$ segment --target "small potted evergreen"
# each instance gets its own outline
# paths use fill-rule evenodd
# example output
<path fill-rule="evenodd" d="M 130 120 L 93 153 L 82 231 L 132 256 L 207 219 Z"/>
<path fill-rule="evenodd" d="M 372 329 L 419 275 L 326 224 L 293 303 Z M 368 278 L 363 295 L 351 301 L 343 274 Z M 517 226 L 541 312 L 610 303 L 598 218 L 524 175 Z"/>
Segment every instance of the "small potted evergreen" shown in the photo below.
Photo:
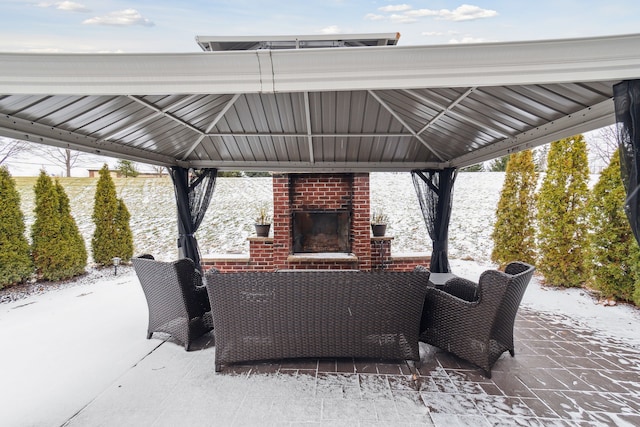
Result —
<path fill-rule="evenodd" d="M 271 218 L 266 207 L 261 207 L 257 216 L 255 220 L 255 224 L 256 234 L 259 237 L 268 237 L 270 229 L 271 223 Z"/>
<path fill-rule="evenodd" d="M 385 234 L 388 220 L 388 216 L 381 210 L 375 210 L 372 216 L 371 221 L 371 226 L 372 232 L 374 237 L 383 237 Z"/>

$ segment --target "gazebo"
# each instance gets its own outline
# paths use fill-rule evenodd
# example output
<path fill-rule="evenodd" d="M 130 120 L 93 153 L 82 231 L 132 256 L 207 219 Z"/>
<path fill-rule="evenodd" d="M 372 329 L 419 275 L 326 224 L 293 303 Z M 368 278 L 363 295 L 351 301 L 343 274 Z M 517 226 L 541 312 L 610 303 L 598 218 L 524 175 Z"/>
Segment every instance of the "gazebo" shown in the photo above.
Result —
<path fill-rule="evenodd" d="M 433 246 L 431 272 L 448 272 L 447 233 L 451 207 L 451 194 L 457 169 L 612 124 L 618 122 L 624 162 L 623 172 L 630 195 L 629 212 L 635 231 L 639 226 L 637 189 L 640 163 L 636 156 L 639 145 L 640 101 L 640 34 L 576 39 L 436 46 L 398 46 L 398 33 L 318 36 L 260 37 L 196 37 L 203 52 L 154 54 L 40 54 L 0 53 L 0 135 L 7 137 L 168 167 L 175 184 L 181 253 L 200 264 L 195 233 L 212 196 L 217 170 L 273 171 L 303 173 L 397 171 L 411 171 Z"/>

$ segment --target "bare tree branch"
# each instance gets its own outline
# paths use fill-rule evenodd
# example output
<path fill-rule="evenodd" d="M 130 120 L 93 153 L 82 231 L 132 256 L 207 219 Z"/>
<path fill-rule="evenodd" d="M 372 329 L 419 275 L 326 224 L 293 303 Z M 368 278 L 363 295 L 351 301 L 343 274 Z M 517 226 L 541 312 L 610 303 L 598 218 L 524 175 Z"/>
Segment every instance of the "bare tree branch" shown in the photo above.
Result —
<path fill-rule="evenodd" d="M 55 163 L 61 165 L 65 170 L 66 176 L 70 178 L 72 168 L 90 163 L 94 161 L 94 156 L 89 154 L 69 149 L 47 146 L 39 144 L 33 148 L 37 153 L 48 158 Z"/>
<path fill-rule="evenodd" d="M 618 147 L 616 126 L 609 126 L 600 129 L 595 133 L 589 142 L 589 146 L 592 158 L 593 158 L 600 163 L 605 166 L 609 164 L 612 156 Z"/>
<path fill-rule="evenodd" d="M 160 177 L 164 174 L 167 173 L 166 167 L 162 166 L 160 166 L 152 165 L 152 169 L 155 174 Z"/>
<path fill-rule="evenodd" d="M 23 152 L 29 151 L 29 143 L 15 139 L 11 139 L 0 137 L 0 164 L 3 164 L 6 160 Z"/>

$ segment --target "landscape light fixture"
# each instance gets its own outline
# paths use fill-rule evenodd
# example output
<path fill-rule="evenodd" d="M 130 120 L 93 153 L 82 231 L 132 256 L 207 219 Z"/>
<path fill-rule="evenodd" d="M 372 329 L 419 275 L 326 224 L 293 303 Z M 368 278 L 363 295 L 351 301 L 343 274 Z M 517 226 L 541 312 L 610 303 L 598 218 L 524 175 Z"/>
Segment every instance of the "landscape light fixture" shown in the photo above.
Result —
<path fill-rule="evenodd" d="M 114 267 L 114 275 L 117 275 L 117 270 L 119 263 L 120 265 L 121 258 L 119 257 L 113 257 L 112 260 Z"/>

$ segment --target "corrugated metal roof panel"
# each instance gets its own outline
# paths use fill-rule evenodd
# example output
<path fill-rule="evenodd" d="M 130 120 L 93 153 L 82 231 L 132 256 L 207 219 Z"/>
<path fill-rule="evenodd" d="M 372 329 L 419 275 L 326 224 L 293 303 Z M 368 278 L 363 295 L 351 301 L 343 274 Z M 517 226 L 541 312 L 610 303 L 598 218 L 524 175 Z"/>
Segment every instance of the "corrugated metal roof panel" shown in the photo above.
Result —
<path fill-rule="evenodd" d="M 640 78 L 640 35 L 586 40 L 451 47 L 374 48 L 345 50 L 249 53 L 238 52 L 177 56 L 58 56 L 2 55 L 7 67 L 0 68 L 0 88 L 21 88 L 22 92 L 0 95 L 0 134 L 67 147 L 167 165 L 180 164 L 226 168 L 275 169 L 291 167 L 301 171 L 344 170 L 404 170 L 408 168 L 463 166 L 516 150 L 532 147 L 572 133 L 613 123 L 612 85 L 622 78 Z M 46 76 L 37 65 L 39 59 L 51 66 Z M 177 67 L 178 59 L 203 69 Z M 41 87 L 44 93 L 31 93 Z M 162 64 L 170 68 L 159 71 Z"/>

